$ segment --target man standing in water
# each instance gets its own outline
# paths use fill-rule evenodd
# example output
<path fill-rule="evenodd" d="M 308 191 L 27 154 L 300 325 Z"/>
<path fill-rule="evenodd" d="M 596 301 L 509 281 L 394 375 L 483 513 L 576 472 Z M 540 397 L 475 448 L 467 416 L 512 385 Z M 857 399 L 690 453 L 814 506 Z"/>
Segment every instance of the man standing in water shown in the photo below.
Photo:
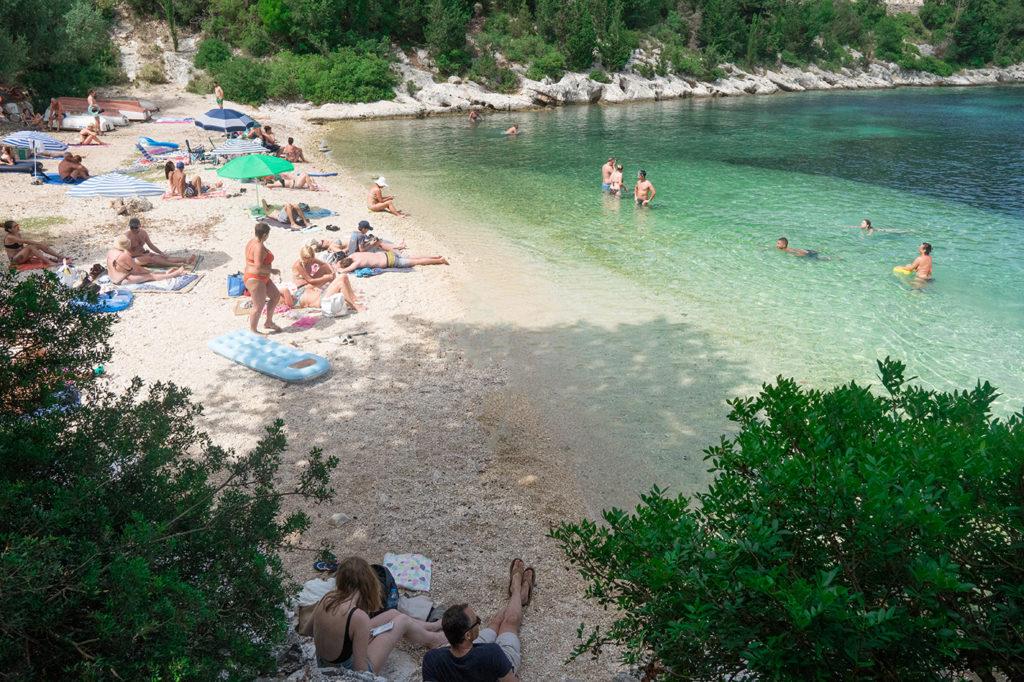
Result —
<path fill-rule="evenodd" d="M 601 184 L 602 191 L 611 191 L 611 177 L 615 170 L 615 157 L 609 157 L 606 163 L 602 167 L 602 186 Z"/>
<path fill-rule="evenodd" d="M 910 264 L 904 267 L 911 272 L 915 272 L 917 279 L 926 281 L 932 279 L 932 267 L 933 263 L 931 254 L 932 250 L 932 245 L 926 242 L 919 245 L 919 256 Z"/>
<path fill-rule="evenodd" d="M 641 169 L 638 174 L 638 179 L 634 191 L 634 195 L 635 201 L 638 206 L 648 206 L 655 196 L 656 191 L 652 183 L 647 179 L 645 170 Z"/>

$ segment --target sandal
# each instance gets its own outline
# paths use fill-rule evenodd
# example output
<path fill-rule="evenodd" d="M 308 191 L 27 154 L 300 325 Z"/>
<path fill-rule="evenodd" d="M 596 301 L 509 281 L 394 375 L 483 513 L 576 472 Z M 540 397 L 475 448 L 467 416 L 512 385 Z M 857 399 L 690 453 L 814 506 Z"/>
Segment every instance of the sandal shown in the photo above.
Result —
<path fill-rule="evenodd" d="M 515 567 L 517 562 L 525 566 L 524 562 L 519 558 L 514 558 L 510 564 L 509 571 L 509 580 L 507 593 L 510 598 L 512 594 L 511 588 L 515 573 Z M 525 572 L 525 568 L 521 572 Z"/>
<path fill-rule="evenodd" d="M 528 606 L 532 600 L 533 589 L 536 584 L 536 572 L 532 566 L 526 568 L 523 572 L 523 578 L 526 579 L 527 573 L 531 575 L 524 594 L 525 600 L 521 602 L 521 606 L 524 607 Z"/>

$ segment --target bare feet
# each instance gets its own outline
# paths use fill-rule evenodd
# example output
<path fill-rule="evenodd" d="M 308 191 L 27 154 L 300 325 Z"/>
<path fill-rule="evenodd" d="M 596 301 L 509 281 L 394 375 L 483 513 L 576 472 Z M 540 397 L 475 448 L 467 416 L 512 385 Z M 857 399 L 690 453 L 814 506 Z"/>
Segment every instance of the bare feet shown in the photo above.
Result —
<path fill-rule="evenodd" d="M 264 324 L 264 328 L 271 330 L 272 333 L 278 333 L 282 331 L 282 328 L 275 323 L 271 321 L 266 321 Z"/>
<path fill-rule="evenodd" d="M 442 264 L 446 265 L 450 265 L 449 261 L 446 258 L 442 257 L 441 258 Z"/>
<path fill-rule="evenodd" d="M 168 274 L 171 276 L 179 276 L 185 274 L 185 270 L 181 267 L 178 267 L 171 270 Z"/>
<path fill-rule="evenodd" d="M 521 593 L 522 597 L 521 605 L 524 607 L 528 605 L 532 599 L 533 588 L 536 584 L 536 574 L 535 570 L 532 566 L 526 568 L 522 574 L 522 589 Z"/>
<path fill-rule="evenodd" d="M 367 309 L 364 306 L 357 302 L 349 303 L 349 307 L 350 307 L 356 312 L 363 312 Z"/>
<path fill-rule="evenodd" d="M 509 569 L 509 582 L 507 592 L 510 598 L 512 594 L 512 586 L 518 573 L 520 583 L 523 579 L 525 566 L 523 561 L 519 558 L 515 558 L 511 563 Z"/>
<path fill-rule="evenodd" d="M 190 265 L 194 265 L 197 260 L 197 256 L 196 254 L 192 254 L 187 258 L 185 262 Z"/>

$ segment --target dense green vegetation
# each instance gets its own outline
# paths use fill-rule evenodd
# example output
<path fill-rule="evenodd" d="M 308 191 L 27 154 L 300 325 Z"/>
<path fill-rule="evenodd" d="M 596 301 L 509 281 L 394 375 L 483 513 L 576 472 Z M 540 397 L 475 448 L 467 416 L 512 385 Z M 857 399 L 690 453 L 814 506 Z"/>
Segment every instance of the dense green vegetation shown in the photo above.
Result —
<path fill-rule="evenodd" d="M 283 638 L 287 624 L 282 606 L 294 591 L 277 552 L 287 536 L 310 525 L 305 513 L 282 511 L 284 496 L 297 496 L 300 507 L 330 498 L 328 478 L 338 459 L 311 451 L 308 468 L 290 487 L 281 486 L 278 473 L 286 443 L 280 421 L 270 425 L 249 452 L 236 454 L 217 447 L 196 424 L 202 407 L 190 401 L 188 390 L 159 382 L 145 390 L 138 378 L 118 394 L 94 377 L 94 367 L 110 359 L 109 330 L 117 316 L 91 314 L 71 301 L 75 294 L 49 273 L 17 280 L 13 270 L 0 273 L 0 542 L 0 607 L 4 615 L 0 636 L 0 677 L 12 680 L 249 680 L 273 667 L 272 646 Z M 80 406 L 70 395 L 80 392 Z"/>
<path fill-rule="evenodd" d="M 163 21 L 173 37 L 186 27 L 216 41 L 196 61 L 223 82 L 233 99 L 255 103 L 267 98 L 301 97 L 315 101 L 361 101 L 391 97 L 396 80 L 386 67 L 392 45 L 428 48 L 441 75 L 464 74 L 502 92 L 516 89 L 519 78 L 508 62 L 523 63 L 530 78 L 559 77 L 567 70 L 613 72 L 622 68 L 636 47 L 658 48 L 653 62 L 634 66 L 644 76 L 673 73 L 706 80 L 721 76 L 716 65 L 728 60 L 742 65 L 818 63 L 830 69 L 853 63 L 850 51 L 945 75 L 962 66 L 1005 65 L 1024 60 L 1024 0 L 928 0 L 919 15 L 886 16 L 882 0 L 488 0 L 477 5 L 467 0 L 127 0 L 131 12 Z M 114 10 L 112 0 L 0 0 L 0 81 L 29 85 L 42 98 L 52 93 L 79 94 L 88 86 L 117 79 L 116 60 L 106 33 Z M 922 56 L 915 43 L 929 43 L 937 49 L 935 56 Z M 192 89 L 207 90 L 211 80 L 200 78 Z"/>
<path fill-rule="evenodd" d="M 604 513 L 605 525 L 587 521 L 559 526 L 551 532 L 588 584 L 587 595 L 618 614 L 608 631 L 593 631 L 576 652 L 597 652 L 610 643 L 631 663 L 648 666 L 658 680 L 762 679 L 767 680 L 919 680 L 960 679 L 971 671 L 984 681 L 1024 677 L 1024 516 L 1021 511 L 1024 470 L 1024 415 L 995 420 L 989 411 L 997 392 L 986 383 L 964 392 L 940 393 L 906 384 L 900 362 L 879 363 L 883 395 L 850 383 L 827 391 L 807 390 L 788 378 L 763 388 L 759 396 L 729 402 L 739 432 L 706 451 L 716 478 L 709 491 L 694 498 L 669 497 L 655 488 L 631 515 L 616 509 Z"/>

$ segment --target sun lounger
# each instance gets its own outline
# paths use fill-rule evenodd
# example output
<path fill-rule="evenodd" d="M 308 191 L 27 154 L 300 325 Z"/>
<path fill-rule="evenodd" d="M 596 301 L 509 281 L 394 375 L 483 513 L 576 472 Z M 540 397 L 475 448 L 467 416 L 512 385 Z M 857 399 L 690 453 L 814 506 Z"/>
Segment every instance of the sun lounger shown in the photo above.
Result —
<path fill-rule="evenodd" d="M 34 164 L 30 161 L 20 161 L 12 165 L 0 165 L 0 173 L 29 173 L 42 174 L 42 165 L 38 163 Z"/>
<path fill-rule="evenodd" d="M 291 382 L 311 380 L 325 374 L 330 368 L 330 363 L 326 358 L 285 345 L 245 330 L 238 330 L 215 338 L 208 342 L 208 347 L 216 353 L 230 360 L 254 370 L 285 381 Z"/>

